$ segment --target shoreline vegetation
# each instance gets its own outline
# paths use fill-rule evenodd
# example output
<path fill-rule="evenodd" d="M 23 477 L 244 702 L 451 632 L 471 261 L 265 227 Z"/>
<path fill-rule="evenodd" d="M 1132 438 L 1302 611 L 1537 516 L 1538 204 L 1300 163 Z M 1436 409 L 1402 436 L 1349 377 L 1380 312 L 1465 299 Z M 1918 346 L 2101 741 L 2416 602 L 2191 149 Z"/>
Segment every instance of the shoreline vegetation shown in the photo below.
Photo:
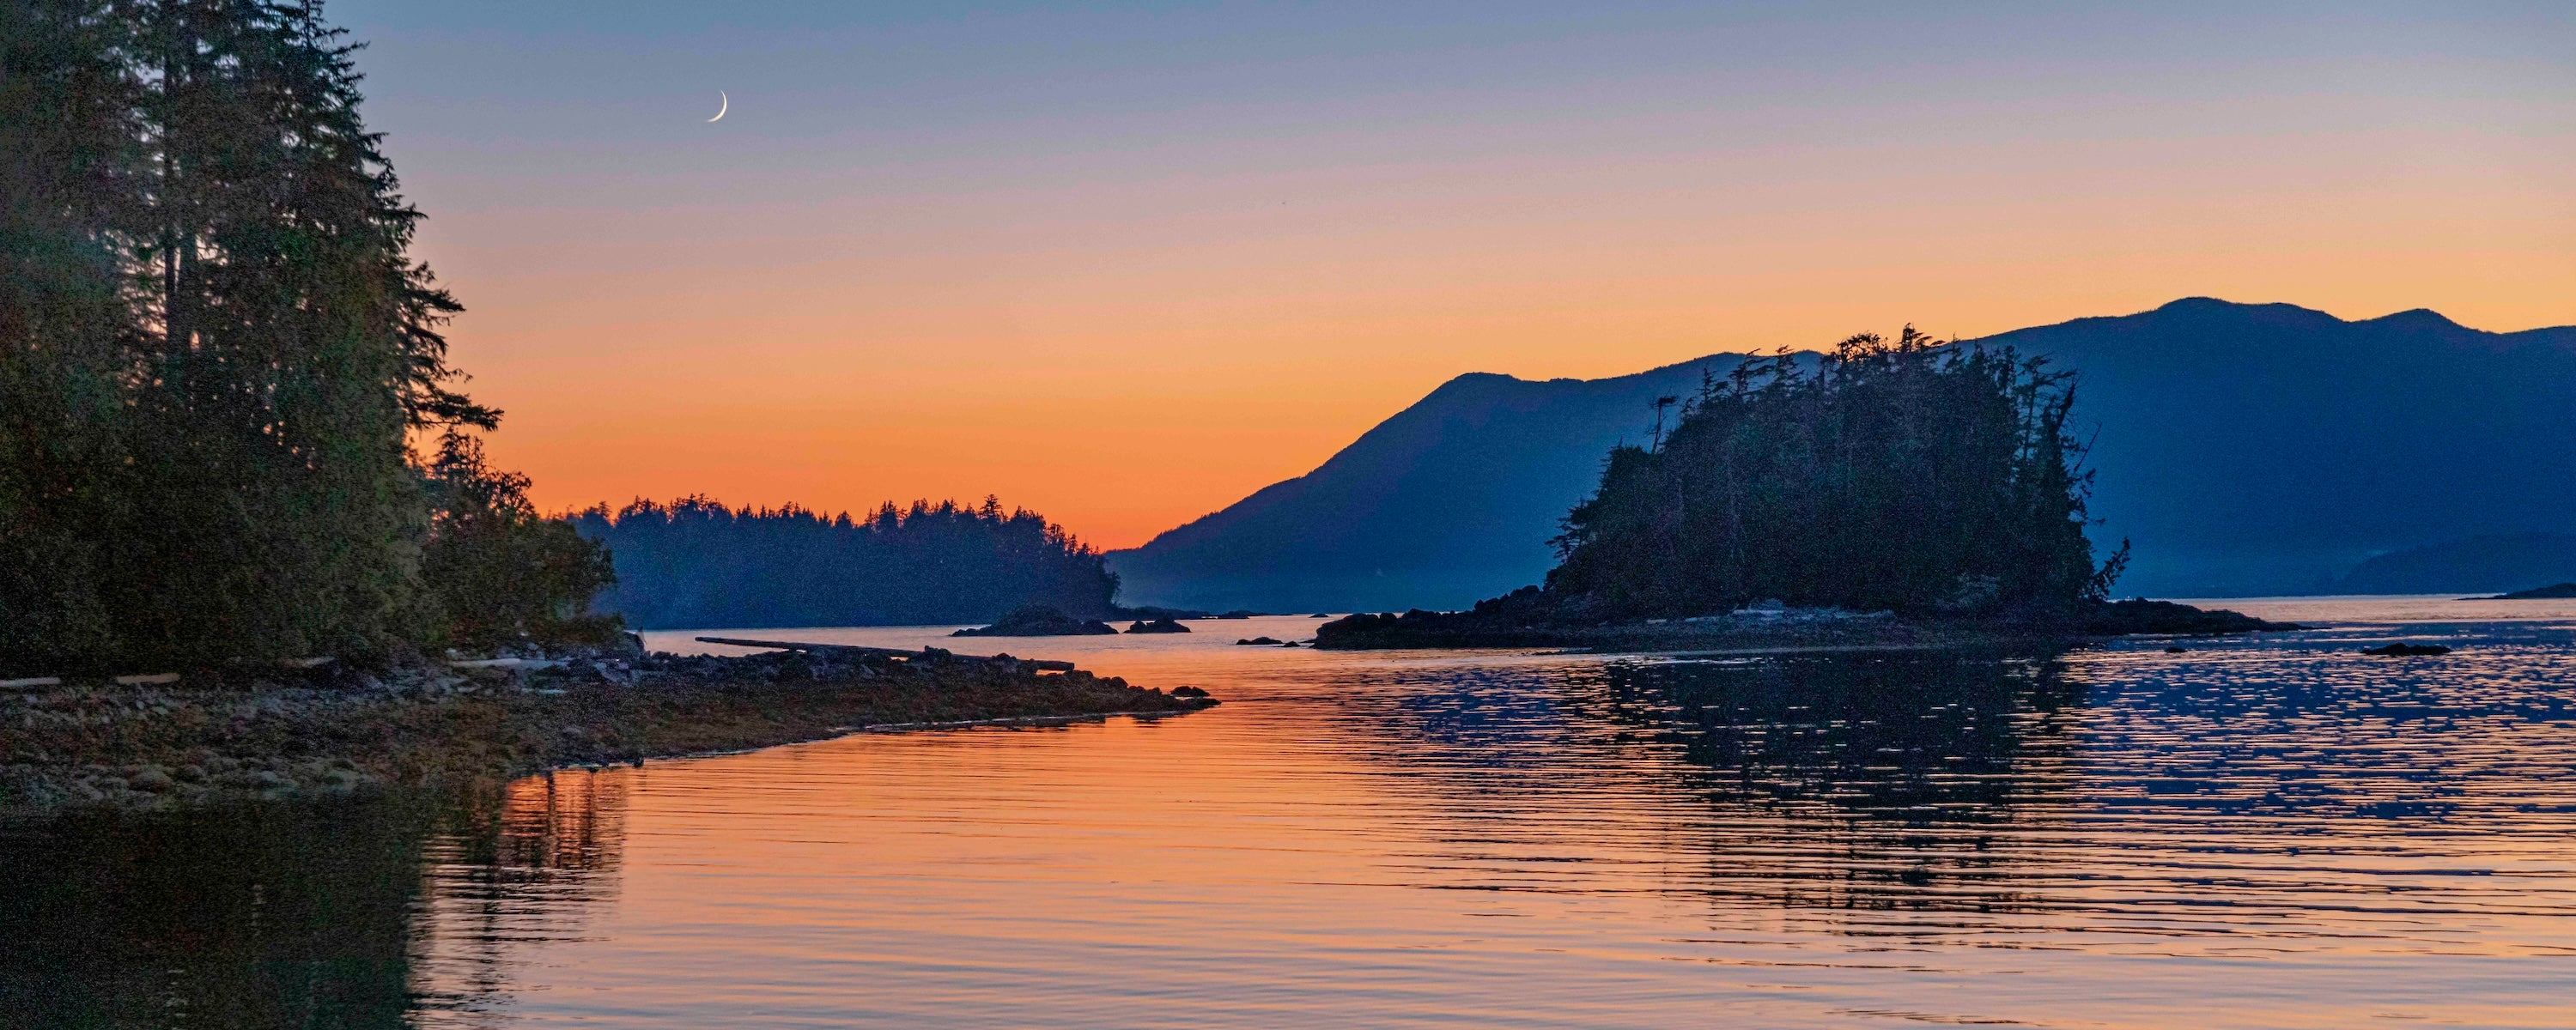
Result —
<path fill-rule="evenodd" d="M 142 810 L 387 789 L 462 789 L 563 767 L 740 751 L 864 732 L 1186 713 L 1216 704 L 1198 688 L 1147 689 L 1080 670 L 1056 672 L 1012 656 L 967 657 L 932 648 L 908 655 L 823 648 L 720 658 L 590 650 L 367 671 L 325 665 L 251 675 L 237 669 L 145 685 L 94 679 L 0 692 L 0 822 L 38 818 L 76 807 Z"/>
<path fill-rule="evenodd" d="M 0 307 L 0 679 L 133 668 L 192 668 L 317 656 L 383 668 L 452 647 L 486 648 L 525 639 L 611 644 L 616 625 L 583 609 L 609 576 L 608 556 L 563 520 L 542 517 L 527 498 L 528 478 L 487 464 L 480 434 L 498 429 L 503 413 L 466 396 L 442 331 L 462 307 L 410 250 L 421 220 L 361 113 L 356 47 L 311 4 L 92 4 L 46 1 L 0 7 Z"/>
<path fill-rule="evenodd" d="M 213 799 L 509 777 L 559 765 L 769 746 L 868 727 L 1195 710 L 1209 701 L 1016 660 L 817 653 L 718 659 L 644 654 L 606 599 L 649 623 L 709 610 L 793 621 L 963 621 L 1035 599 L 1111 616 L 1116 585 L 1097 552 L 1033 512 L 943 502 L 827 519 L 805 509 L 732 510 L 703 497 L 548 517 L 530 501 L 530 478 L 488 462 L 483 440 L 503 414 L 466 396 L 442 331 L 463 308 L 409 249 L 421 220 L 361 112 L 357 47 L 312 4 L 145 4 L 130 8 L 47 1 L 0 7 L 0 306 L 0 815 L 90 804 L 151 808 Z M 763 589 L 753 574 L 810 573 Z"/>

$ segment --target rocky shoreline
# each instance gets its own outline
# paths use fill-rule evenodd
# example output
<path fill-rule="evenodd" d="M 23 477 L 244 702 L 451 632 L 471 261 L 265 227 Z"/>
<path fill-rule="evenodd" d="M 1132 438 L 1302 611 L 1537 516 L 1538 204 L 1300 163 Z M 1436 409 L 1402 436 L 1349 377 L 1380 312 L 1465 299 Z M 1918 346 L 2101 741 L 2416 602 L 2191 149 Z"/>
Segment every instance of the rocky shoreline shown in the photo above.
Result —
<path fill-rule="evenodd" d="M 71 808 L 161 809 L 243 799 L 354 792 L 391 786 L 440 787 L 509 779 L 552 768 L 751 749 L 876 729 L 1189 712 L 1216 703 L 1194 688 L 1168 693 L 1081 671 L 1049 672 L 1008 656 L 975 660 L 932 649 L 913 656 L 765 654 L 737 658 L 598 654 L 505 658 L 458 667 L 422 665 L 364 672 L 329 668 L 251 676 L 235 671 L 151 684 L 76 683 L 0 692 L 0 821 L 38 817 Z"/>
<path fill-rule="evenodd" d="M 1315 647 L 1330 649 L 1550 648 L 1597 651 L 1707 651 L 2028 646 L 2061 647 L 2087 640 L 2129 635 L 2198 636 L 2301 629 L 2297 624 L 2270 622 L 2230 611 L 2201 609 L 2169 602 L 2138 599 L 2095 604 L 2071 618 L 2049 621 L 1903 618 L 1889 612 L 1852 612 L 1839 609 L 1769 607 L 1696 617 L 1579 622 L 1534 616 L 1521 605 L 1487 602 L 1470 611 L 1356 614 L 1317 627 Z"/>

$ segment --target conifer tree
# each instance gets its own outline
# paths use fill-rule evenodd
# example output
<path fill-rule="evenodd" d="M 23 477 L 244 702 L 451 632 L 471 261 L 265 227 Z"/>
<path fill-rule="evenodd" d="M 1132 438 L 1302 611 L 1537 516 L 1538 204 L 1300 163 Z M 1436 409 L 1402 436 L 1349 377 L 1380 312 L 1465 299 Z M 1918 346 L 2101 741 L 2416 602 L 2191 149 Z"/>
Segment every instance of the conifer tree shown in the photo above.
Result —
<path fill-rule="evenodd" d="M 130 23 L 115 16 L 111 4 L 89 0 L 0 0 L 0 666 L 55 667 L 102 653 L 116 644 L 112 604 L 101 580 L 117 559 L 101 529 L 127 522 L 121 503 L 132 482 L 123 458 L 128 415 L 125 403 L 133 323 L 120 244 L 142 207 L 136 168 L 138 85 L 122 55 L 131 44 Z"/>
<path fill-rule="evenodd" d="M 351 47 L 321 21 L 318 5 L 234 0 L 165 0 L 135 4 L 152 236 L 136 253 L 150 333 L 141 348 L 134 461 L 150 486 L 139 514 L 147 524 L 186 530 L 135 535 L 143 576 L 120 601 L 136 616 L 133 641 L 187 660 L 236 655 L 383 652 L 420 633 L 425 612 L 411 595 L 426 511 L 407 452 L 406 431 L 428 420 L 492 421 L 451 392 L 435 321 L 456 308 L 404 254 L 418 215 L 402 202 L 374 135 L 361 125 Z"/>
<path fill-rule="evenodd" d="M 360 114 L 355 52 L 312 0 L 0 0 L 0 665 L 168 667 L 247 657 L 392 655 L 437 635 L 448 610 L 422 589 L 420 549 L 430 530 L 428 481 L 409 445 L 413 434 L 445 427 L 494 427 L 499 414 L 459 394 L 439 328 L 459 307 L 407 253 L 418 219 Z"/>
<path fill-rule="evenodd" d="M 490 467 L 480 439 L 452 428 L 443 434 L 426 478 L 434 499 L 431 533 L 424 551 L 423 576 L 438 617 L 431 644 L 485 650 L 522 641 L 607 643 L 619 626 L 586 610 L 586 601 L 616 579 L 608 550 L 582 536 L 568 520 L 543 518 L 525 493 L 531 484 L 527 476 Z"/>

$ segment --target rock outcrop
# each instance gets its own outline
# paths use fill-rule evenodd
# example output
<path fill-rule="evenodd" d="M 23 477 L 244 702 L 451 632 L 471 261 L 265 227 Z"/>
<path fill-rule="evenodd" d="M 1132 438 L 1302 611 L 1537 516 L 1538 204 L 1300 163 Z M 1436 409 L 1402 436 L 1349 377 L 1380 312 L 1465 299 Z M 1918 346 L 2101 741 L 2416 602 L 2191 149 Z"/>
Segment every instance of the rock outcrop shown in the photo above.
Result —
<path fill-rule="evenodd" d="M 1103 622 L 1075 617 L 1051 606 L 1031 605 L 1011 612 L 990 626 L 958 630 L 951 635 L 961 637 L 1024 637 L 1116 634 L 1117 630 Z"/>
<path fill-rule="evenodd" d="M 2380 647 L 2363 649 L 2363 653 L 2376 656 L 2387 656 L 2404 657 L 2441 655 L 2450 653 L 2452 649 L 2444 645 L 2415 644 L 2403 642 L 2395 642 Z"/>

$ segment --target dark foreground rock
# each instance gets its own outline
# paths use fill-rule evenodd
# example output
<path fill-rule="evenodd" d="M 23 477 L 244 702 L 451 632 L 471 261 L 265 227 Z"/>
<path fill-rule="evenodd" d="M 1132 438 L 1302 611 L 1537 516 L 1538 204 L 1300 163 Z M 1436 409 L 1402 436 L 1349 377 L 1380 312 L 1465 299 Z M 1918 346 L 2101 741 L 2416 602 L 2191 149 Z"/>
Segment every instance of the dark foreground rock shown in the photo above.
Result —
<path fill-rule="evenodd" d="M 934 650 L 907 658 L 773 653 L 740 658 L 655 656 L 516 660 L 473 668 L 421 667 L 364 673 L 324 669 L 291 676 L 192 675 L 170 685 L 120 686 L 104 682 L 12 690 L 0 696 L 0 819 L 32 816 L 67 807 L 159 808 L 220 800 L 507 779 L 553 767 L 747 749 L 828 737 L 858 730 L 979 721 L 1075 719 L 1117 713 L 1179 713 L 1209 706 L 1203 692 L 1184 697 L 1082 672 L 1046 673 L 1019 659 L 966 659 Z"/>
<path fill-rule="evenodd" d="M 956 630 L 952 635 L 958 637 L 1026 637 L 1092 635 L 1114 635 L 1117 630 L 1103 622 L 1075 617 L 1051 606 L 1033 605 L 1013 611 L 989 626 Z"/>

